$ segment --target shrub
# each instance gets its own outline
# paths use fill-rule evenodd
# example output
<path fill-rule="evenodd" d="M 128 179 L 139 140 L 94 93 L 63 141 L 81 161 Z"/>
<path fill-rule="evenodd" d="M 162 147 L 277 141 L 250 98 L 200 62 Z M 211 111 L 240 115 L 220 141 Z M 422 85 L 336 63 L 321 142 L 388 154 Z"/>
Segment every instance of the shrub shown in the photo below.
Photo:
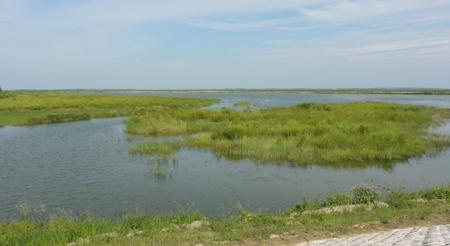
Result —
<path fill-rule="evenodd" d="M 409 200 L 412 198 L 411 195 L 401 192 L 390 192 L 388 195 L 387 201 L 389 205 L 395 208 L 405 208 L 410 206 Z"/>
<path fill-rule="evenodd" d="M 365 204 L 372 203 L 379 200 L 380 196 L 379 192 L 374 188 L 366 185 L 361 185 L 354 187 L 352 191 L 352 203 L 357 204 Z"/>

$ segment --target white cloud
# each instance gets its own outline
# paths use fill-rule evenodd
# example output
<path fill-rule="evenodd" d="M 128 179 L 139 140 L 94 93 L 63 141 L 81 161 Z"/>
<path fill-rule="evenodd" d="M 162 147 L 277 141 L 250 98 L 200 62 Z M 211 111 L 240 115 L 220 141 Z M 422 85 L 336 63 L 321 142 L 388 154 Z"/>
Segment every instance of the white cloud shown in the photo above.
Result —
<path fill-rule="evenodd" d="M 450 5 L 450 1 L 446 0 L 372 0 L 352 1 L 346 0 L 348 1 L 335 1 L 334 3 L 322 6 L 318 8 L 306 8 L 300 9 L 301 13 L 312 20 L 317 21 L 343 21 L 360 19 L 383 15 L 409 11 L 428 9 L 446 5 Z"/>

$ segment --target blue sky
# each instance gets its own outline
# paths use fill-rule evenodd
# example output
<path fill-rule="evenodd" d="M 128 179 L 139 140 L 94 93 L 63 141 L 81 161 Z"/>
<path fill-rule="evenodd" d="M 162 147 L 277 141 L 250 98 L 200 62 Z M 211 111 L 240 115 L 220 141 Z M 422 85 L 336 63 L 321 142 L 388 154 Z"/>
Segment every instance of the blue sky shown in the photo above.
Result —
<path fill-rule="evenodd" d="M 157 89 L 212 88 L 302 88 L 391 87 L 423 87 L 450 88 L 450 0 L 260 0 L 47 0 L 0 0 L 0 86 L 9 89 L 115 88 Z"/>

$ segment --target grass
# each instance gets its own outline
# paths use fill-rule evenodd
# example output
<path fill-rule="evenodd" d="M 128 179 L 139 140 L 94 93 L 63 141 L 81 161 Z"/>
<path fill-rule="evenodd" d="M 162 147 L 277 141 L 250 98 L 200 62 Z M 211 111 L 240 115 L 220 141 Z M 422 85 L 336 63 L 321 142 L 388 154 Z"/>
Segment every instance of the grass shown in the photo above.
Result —
<path fill-rule="evenodd" d="M 6 93 L 2 92 L 0 95 L 0 126 L 11 125 L 27 125 L 48 124 L 91 119 L 92 118 L 103 118 L 144 114 L 155 111 L 166 111 L 183 109 L 200 108 L 218 102 L 214 99 L 161 97 L 138 97 L 110 96 L 56 92 L 10 92 Z"/>
<path fill-rule="evenodd" d="M 130 153 L 135 154 L 147 154 L 159 156 L 164 157 L 169 156 L 177 151 L 182 147 L 182 143 L 177 141 L 170 141 L 166 142 L 152 142 L 134 146 L 130 148 Z"/>
<path fill-rule="evenodd" d="M 226 109 L 216 111 L 199 109 L 218 101 L 214 99 L 159 97 L 106 96 L 90 94 L 74 94 L 62 92 L 6 92 L 0 98 L 0 126 L 11 125 L 27 125 L 48 124 L 108 117 L 131 116 L 127 122 L 127 133 L 149 136 L 188 135 L 187 142 L 166 146 L 150 144 L 134 148 L 130 152 L 154 154 L 165 153 L 170 154 L 183 146 L 202 149 L 209 149 L 222 156 L 232 159 L 250 159 L 263 162 L 304 164 L 364 165 L 364 163 L 385 163 L 417 157 L 430 153 L 434 153 L 450 145 L 450 139 L 429 134 L 427 130 L 430 126 L 450 118 L 450 113 L 448 109 L 380 103 L 321 104 L 311 103 L 290 107 L 239 111 Z M 239 107 L 248 104 L 238 103 Z"/>
<path fill-rule="evenodd" d="M 232 217 L 210 220 L 197 213 L 184 213 L 172 216 L 153 217 L 140 215 L 129 216 L 116 220 L 92 217 L 78 218 L 57 218 L 44 222 L 27 219 L 6 223 L 0 223 L 0 245 L 65 245 L 71 242 L 89 241 L 89 245 L 193 245 L 201 243 L 205 245 L 212 245 L 219 242 L 225 245 L 248 244 L 252 245 L 270 242 L 269 238 L 271 234 L 276 234 L 281 236 L 285 242 L 298 242 L 303 240 L 337 236 L 405 226 L 449 223 L 450 219 L 450 187 L 438 187 L 414 193 L 391 192 L 382 200 L 390 206 L 386 207 L 376 207 L 370 211 L 362 208 L 349 212 L 328 214 L 320 213 L 303 213 L 307 210 L 316 210 L 328 206 L 348 204 L 348 198 L 357 195 L 349 193 L 338 194 L 331 198 L 313 203 L 305 202 L 283 213 L 276 215 L 255 214 L 244 211 Z M 203 221 L 202 226 L 196 229 L 190 229 L 186 226 L 194 221 Z M 129 232 L 138 232 L 142 235 L 130 237 Z"/>
<path fill-rule="evenodd" d="M 431 134 L 427 130 L 432 125 L 438 124 L 450 118 L 450 110 L 425 107 L 373 102 L 359 102 L 346 104 L 331 104 L 309 103 L 295 106 L 245 111 L 226 109 L 216 111 L 200 109 L 161 111 L 129 118 L 127 125 L 127 132 L 142 135 L 184 135 L 188 136 L 185 146 L 193 148 L 209 149 L 222 156 L 232 159 L 249 159 L 265 162 L 304 164 L 328 164 L 353 163 L 365 165 L 369 163 L 386 163 L 419 157 L 425 154 L 432 154 L 450 146 L 450 139 Z"/>

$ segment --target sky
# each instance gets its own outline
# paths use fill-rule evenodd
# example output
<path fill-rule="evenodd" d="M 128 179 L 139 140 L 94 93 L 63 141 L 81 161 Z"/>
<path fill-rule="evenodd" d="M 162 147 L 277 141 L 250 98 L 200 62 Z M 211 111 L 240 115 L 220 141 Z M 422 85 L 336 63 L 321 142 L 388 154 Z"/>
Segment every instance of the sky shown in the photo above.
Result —
<path fill-rule="evenodd" d="M 356 88 L 407 87 L 450 88 L 450 0 L 146 0 L 0 0 L 0 87 L 7 89 L 73 89 L 77 88 L 94 89 L 106 88 L 123 89 L 209 89 L 232 88 Z"/>

